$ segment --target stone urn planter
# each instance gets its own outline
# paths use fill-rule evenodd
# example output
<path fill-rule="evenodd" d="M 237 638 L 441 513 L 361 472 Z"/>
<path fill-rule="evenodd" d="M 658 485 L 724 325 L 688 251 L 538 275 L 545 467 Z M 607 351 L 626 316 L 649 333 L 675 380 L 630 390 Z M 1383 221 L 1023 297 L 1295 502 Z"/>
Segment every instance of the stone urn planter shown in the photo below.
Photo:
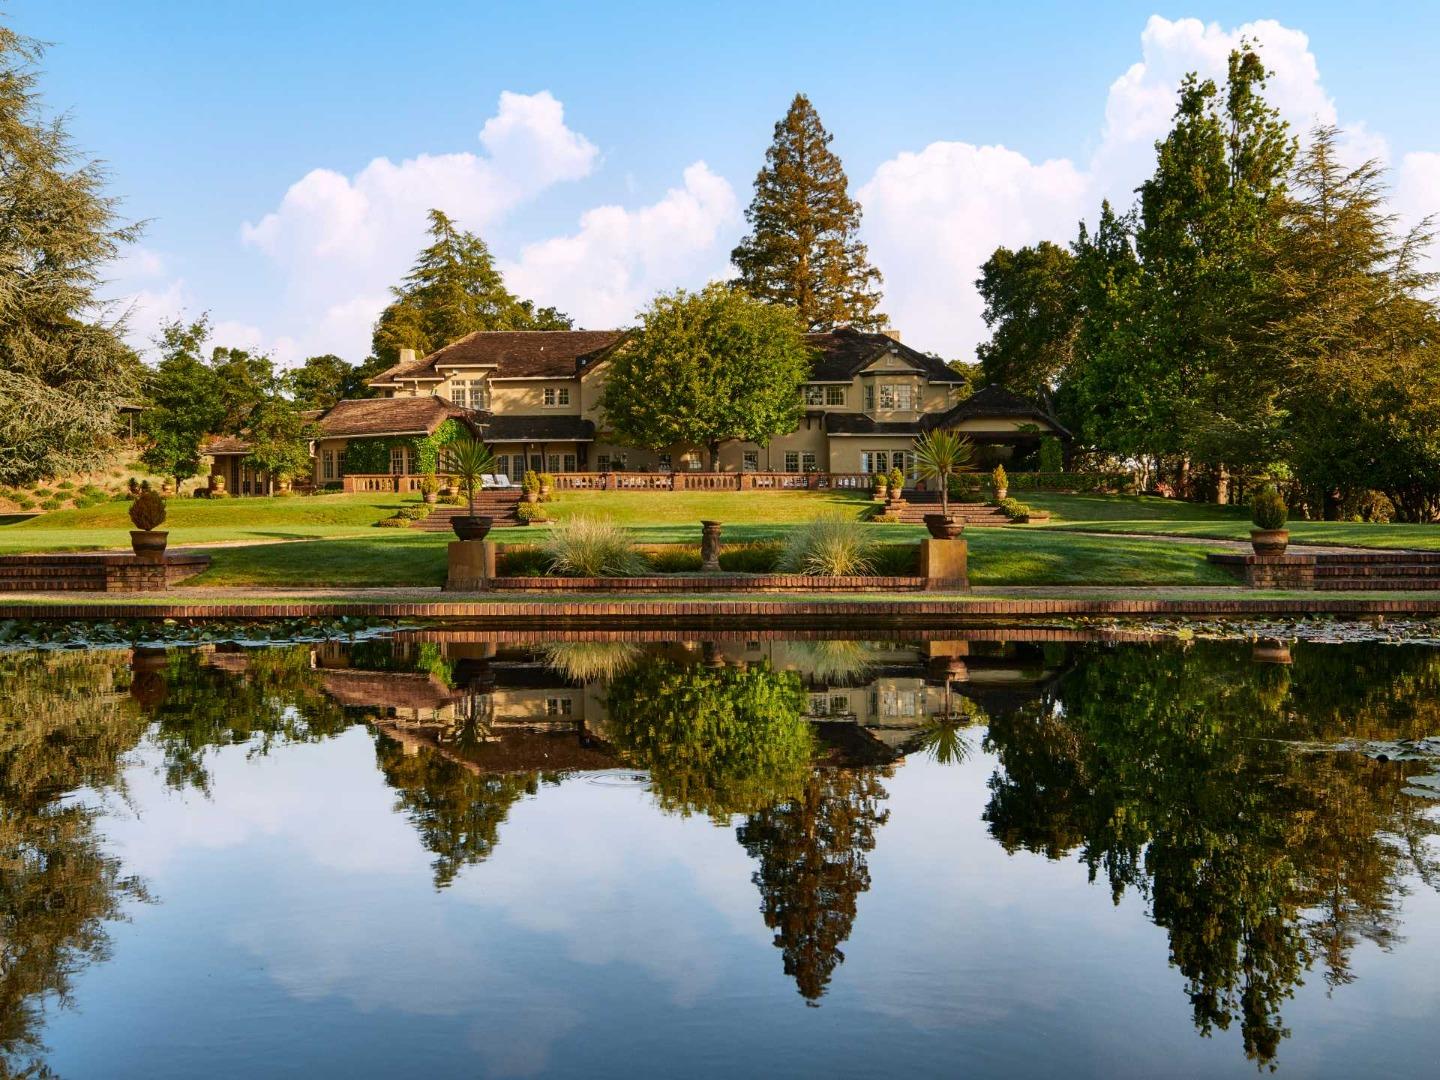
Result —
<path fill-rule="evenodd" d="M 483 540 L 489 532 L 493 524 L 493 518 L 484 516 L 477 517 L 463 516 L 456 516 L 451 519 L 452 529 L 459 540 L 466 541 L 476 541 Z"/>
<path fill-rule="evenodd" d="M 148 563 L 163 563 L 168 540 L 168 530 L 132 530 L 130 534 L 133 551 L 137 558 Z"/>
<path fill-rule="evenodd" d="M 873 488 L 873 498 L 877 501 L 883 503 L 888 502 L 888 485 L 881 485 Z"/>
<path fill-rule="evenodd" d="M 943 514 L 924 514 L 924 523 L 931 537 L 938 539 L 955 539 L 962 535 L 964 527 L 962 523 Z"/>
<path fill-rule="evenodd" d="M 1251 543 L 1255 554 L 1263 556 L 1277 556 L 1284 555 L 1288 547 L 1289 535 L 1288 530 L 1280 529 L 1251 529 Z"/>
<path fill-rule="evenodd" d="M 422 496 L 424 503 L 428 505 L 437 505 L 440 497 L 438 491 L 431 492 L 424 492 Z"/>

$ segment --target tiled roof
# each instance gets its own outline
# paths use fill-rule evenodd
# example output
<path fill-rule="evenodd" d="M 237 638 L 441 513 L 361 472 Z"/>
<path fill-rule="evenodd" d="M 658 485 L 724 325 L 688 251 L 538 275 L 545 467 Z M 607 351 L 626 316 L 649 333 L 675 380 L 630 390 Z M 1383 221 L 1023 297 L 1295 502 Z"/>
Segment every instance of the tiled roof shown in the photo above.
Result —
<path fill-rule="evenodd" d="M 829 382 L 848 381 L 888 352 L 925 374 L 930 382 L 947 383 L 963 383 L 964 378 L 939 359 L 917 351 L 882 333 L 865 332 L 849 328 L 843 328 L 831 331 L 806 334 L 807 342 L 818 352 L 811 376 L 812 381 Z"/>
<path fill-rule="evenodd" d="M 251 443 L 247 440 L 233 436 L 214 436 L 202 443 L 201 453 L 207 455 L 223 455 L 248 454 L 251 449 Z"/>
<path fill-rule="evenodd" d="M 514 415 L 480 414 L 474 418 L 482 438 L 486 443 L 520 441 L 592 441 L 595 437 L 595 426 L 592 421 L 573 415 Z"/>
<path fill-rule="evenodd" d="M 1051 427 L 1063 437 L 1070 438 L 1070 432 L 1061 425 L 1058 420 L 1038 403 L 1018 395 L 999 385 L 993 384 L 983 387 L 942 415 L 937 422 L 938 426 L 966 419 L 997 417 L 1038 421 Z"/>
<path fill-rule="evenodd" d="M 322 437 L 348 437 L 432 433 L 447 419 L 465 417 L 468 412 L 443 398 L 426 396 L 414 397 L 362 399 L 348 399 L 338 402 L 317 422 Z"/>
<path fill-rule="evenodd" d="M 828 435 L 877 435 L 918 436 L 924 429 L 929 416 L 913 421 L 878 421 L 865 414 L 853 413 L 829 412 L 825 418 L 825 430 Z"/>
<path fill-rule="evenodd" d="M 372 385 L 388 384 L 402 378 L 440 379 L 438 368 L 461 366 L 493 367 L 492 378 L 571 378 L 624 337 L 625 332 L 619 330 L 579 331 L 482 331 L 473 333 L 411 363 L 396 365 L 370 381 Z"/>

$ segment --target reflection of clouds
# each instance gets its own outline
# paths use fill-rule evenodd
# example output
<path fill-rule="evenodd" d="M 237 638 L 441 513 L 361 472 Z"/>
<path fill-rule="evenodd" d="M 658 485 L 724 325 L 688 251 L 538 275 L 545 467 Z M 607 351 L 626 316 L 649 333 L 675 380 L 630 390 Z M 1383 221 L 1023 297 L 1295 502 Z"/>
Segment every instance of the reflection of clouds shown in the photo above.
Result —
<path fill-rule="evenodd" d="M 429 867 L 425 852 L 418 850 L 413 830 L 392 812 L 393 794 L 376 770 L 373 740 L 364 728 L 356 728 L 322 743 L 274 747 L 267 756 L 250 756 L 247 746 L 208 749 L 203 760 L 211 778 L 209 797 L 192 789 L 180 793 L 167 789 L 156 752 L 150 750 L 142 759 L 148 767 L 131 769 L 127 776 L 128 791 L 138 812 L 127 819 L 110 819 L 106 832 L 133 872 L 152 877 L 181 856 L 200 850 L 223 850 L 283 837 L 287 850 L 301 853 L 319 865 L 355 872 L 402 874 Z"/>
<path fill-rule="evenodd" d="M 632 963 L 670 988 L 676 1004 L 692 1005 L 700 994 L 714 986 L 726 946 L 716 933 L 716 921 L 732 933 L 763 942 L 769 938 L 757 913 L 758 898 L 749 878 L 754 868 L 730 829 L 716 828 L 704 819 L 658 814 L 649 793 L 643 789 L 590 784 L 581 776 L 513 808 L 495 855 L 481 868 L 465 872 L 452 890 L 467 901 L 496 911 L 514 925 L 563 939 L 569 959 L 588 965 Z M 566 897 L 584 897 L 581 904 L 566 903 Z"/>

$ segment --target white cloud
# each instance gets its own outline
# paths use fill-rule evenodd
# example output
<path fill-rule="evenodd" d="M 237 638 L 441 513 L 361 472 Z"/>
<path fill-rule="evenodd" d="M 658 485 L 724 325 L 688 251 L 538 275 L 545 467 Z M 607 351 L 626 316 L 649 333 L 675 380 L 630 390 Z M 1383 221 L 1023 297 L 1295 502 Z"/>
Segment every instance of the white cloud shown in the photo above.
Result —
<path fill-rule="evenodd" d="M 722 234 L 738 221 L 738 202 L 732 186 L 701 161 L 685 169 L 683 187 L 670 189 L 660 201 L 633 211 L 612 204 L 595 208 L 582 215 L 578 232 L 532 244 L 523 249 L 517 261 L 503 268 L 508 285 L 516 292 L 544 304 L 555 305 L 573 316 L 581 327 L 607 327 L 629 324 L 637 310 L 656 292 L 680 286 L 696 286 L 724 273 L 728 264 L 727 245 L 716 245 Z"/>
<path fill-rule="evenodd" d="M 386 288 L 401 278 L 423 241 L 426 211 L 440 207 L 468 229 L 482 230 L 549 187 L 590 175 L 599 159 L 599 150 L 582 135 L 566 127 L 562 104 L 548 92 L 526 95 L 506 91 L 500 95 L 498 112 L 485 123 L 478 137 L 484 153 L 423 154 L 399 162 L 377 157 L 352 177 L 326 168 L 315 168 L 289 187 L 276 209 L 240 229 L 243 243 L 271 258 L 284 276 L 281 323 L 289 330 L 287 348 L 296 358 L 314 352 L 336 352 L 356 360 L 368 351 L 370 326 L 386 302 Z"/>
<path fill-rule="evenodd" d="M 885 309 L 912 344 L 950 356 L 968 357 L 987 336 L 973 282 L 982 263 L 998 244 L 1015 247 L 1047 239 L 1063 242 L 1073 237 L 1079 217 L 1093 218 L 1103 197 L 1128 209 L 1135 189 L 1153 166 L 1153 143 L 1168 130 L 1175 110 L 1177 87 L 1187 71 L 1223 83 L 1229 53 L 1247 39 L 1256 44 L 1271 74 L 1264 94 L 1299 133 L 1340 121 L 1336 106 L 1321 83 L 1318 64 L 1304 33 L 1271 20 L 1255 21 L 1230 30 L 1195 19 L 1170 20 L 1152 15 L 1141 34 L 1141 58 L 1109 86 L 1099 144 L 1083 167 L 1065 158 L 1036 163 L 1005 147 L 936 141 L 917 153 L 904 152 L 882 164 L 857 194 L 865 210 L 865 234 L 875 261 L 887 279 Z M 1360 124 L 1348 124 L 1341 150 L 1352 160 L 1389 157 L 1386 141 Z"/>

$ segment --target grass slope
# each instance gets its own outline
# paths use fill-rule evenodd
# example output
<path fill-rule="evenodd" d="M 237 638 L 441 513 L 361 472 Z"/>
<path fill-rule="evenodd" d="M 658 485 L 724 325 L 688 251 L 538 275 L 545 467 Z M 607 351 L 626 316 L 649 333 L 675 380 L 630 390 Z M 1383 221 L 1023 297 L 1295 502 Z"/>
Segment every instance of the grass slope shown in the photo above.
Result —
<path fill-rule="evenodd" d="M 209 499 L 175 498 L 167 502 L 167 522 L 171 546 L 222 541 L 291 539 L 355 535 L 366 532 L 379 519 L 390 515 L 404 502 L 396 495 L 336 495 L 316 497 Z M 129 502 L 112 501 L 89 508 L 53 512 L 15 524 L 0 526 L 0 553 L 91 550 L 129 547 Z"/>

